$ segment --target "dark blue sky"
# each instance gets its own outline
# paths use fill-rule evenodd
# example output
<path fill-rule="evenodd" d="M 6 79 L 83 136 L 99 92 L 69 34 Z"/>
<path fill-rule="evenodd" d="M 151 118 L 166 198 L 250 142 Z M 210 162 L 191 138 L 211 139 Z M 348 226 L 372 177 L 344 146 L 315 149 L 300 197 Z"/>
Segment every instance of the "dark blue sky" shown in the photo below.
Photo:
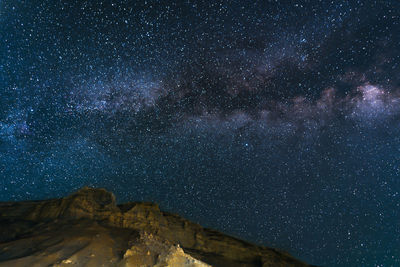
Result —
<path fill-rule="evenodd" d="M 85 185 L 104 187 L 114 192 L 119 201 L 149 200 L 158 202 L 164 209 L 175 212 L 202 224 L 257 243 L 280 248 L 309 263 L 330 266 L 392 266 L 400 264 L 400 33 L 400 3 L 396 1 L 193 1 L 18 1 L 3 0 L 0 7 L 0 201 L 61 197 Z"/>

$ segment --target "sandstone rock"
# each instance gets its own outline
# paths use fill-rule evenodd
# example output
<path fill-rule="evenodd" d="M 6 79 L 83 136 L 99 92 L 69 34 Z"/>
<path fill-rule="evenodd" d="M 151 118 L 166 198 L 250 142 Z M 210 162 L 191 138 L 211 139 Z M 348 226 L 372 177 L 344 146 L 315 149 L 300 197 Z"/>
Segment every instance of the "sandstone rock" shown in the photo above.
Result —
<path fill-rule="evenodd" d="M 41 201 L 16 202 L 0 203 L 0 224 L 1 228 L 0 233 L 0 266 L 28 266 L 32 265 L 77 266 L 184 266 L 192 267 L 226 266 L 308 266 L 287 254 L 271 248 L 261 247 L 210 229 L 206 229 L 177 215 L 161 211 L 156 204 L 136 202 L 117 205 L 113 194 L 103 189 L 95 189 L 86 187 L 65 198 Z"/>

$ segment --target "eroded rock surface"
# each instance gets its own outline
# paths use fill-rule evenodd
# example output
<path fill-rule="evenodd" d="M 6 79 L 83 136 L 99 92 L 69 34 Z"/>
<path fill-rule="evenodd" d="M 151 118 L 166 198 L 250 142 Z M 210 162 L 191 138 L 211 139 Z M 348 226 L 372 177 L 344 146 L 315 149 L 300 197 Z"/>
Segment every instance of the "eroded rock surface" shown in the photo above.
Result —
<path fill-rule="evenodd" d="M 135 202 L 117 205 L 113 194 L 103 189 L 94 189 L 86 187 L 65 198 L 41 201 L 0 203 L 0 266 L 164 266 L 186 266 L 191 267 L 226 266 L 308 266 L 285 253 L 271 248 L 262 247 L 228 236 L 216 231 L 204 228 L 179 216 L 161 211 L 156 204 Z"/>

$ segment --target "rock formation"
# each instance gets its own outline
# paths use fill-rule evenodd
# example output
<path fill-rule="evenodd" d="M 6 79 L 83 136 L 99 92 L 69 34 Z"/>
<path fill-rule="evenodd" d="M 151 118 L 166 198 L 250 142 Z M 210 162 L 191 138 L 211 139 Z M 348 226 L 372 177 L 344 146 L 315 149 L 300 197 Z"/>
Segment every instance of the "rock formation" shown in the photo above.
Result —
<path fill-rule="evenodd" d="M 103 189 L 92 189 L 86 187 L 65 198 L 41 201 L 13 202 L 0 203 L 0 266 L 127 266 L 233 266 L 309 266 L 276 249 L 257 246 L 210 229 L 206 229 L 177 215 L 161 211 L 156 204 L 135 202 L 117 205 L 114 195 Z"/>

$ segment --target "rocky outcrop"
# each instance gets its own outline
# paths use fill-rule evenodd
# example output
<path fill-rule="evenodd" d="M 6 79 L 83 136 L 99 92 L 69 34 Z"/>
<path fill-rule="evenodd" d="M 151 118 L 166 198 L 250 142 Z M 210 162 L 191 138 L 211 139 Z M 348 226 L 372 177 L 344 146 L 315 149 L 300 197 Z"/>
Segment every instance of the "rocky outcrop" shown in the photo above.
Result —
<path fill-rule="evenodd" d="M 75 266 L 187 266 L 308 266 L 285 253 L 271 248 L 262 247 L 228 236 L 216 231 L 204 228 L 177 215 L 161 211 L 157 205 L 152 203 L 135 202 L 117 205 L 113 194 L 103 189 L 94 189 L 86 187 L 65 198 L 43 201 L 0 203 L 0 222 L 1 226 L 0 251 L 0 266 L 24 266 L 39 263 L 44 265 Z M 24 246 L 28 240 L 32 243 L 28 247 Z"/>

